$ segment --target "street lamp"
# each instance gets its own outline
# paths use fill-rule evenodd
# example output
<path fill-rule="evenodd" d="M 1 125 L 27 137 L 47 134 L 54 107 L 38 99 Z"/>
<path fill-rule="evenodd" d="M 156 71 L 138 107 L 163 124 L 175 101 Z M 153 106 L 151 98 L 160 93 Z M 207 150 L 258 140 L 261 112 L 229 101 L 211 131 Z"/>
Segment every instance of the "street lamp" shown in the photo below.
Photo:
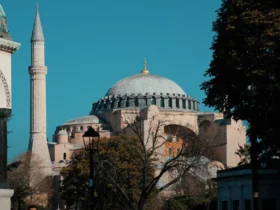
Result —
<path fill-rule="evenodd" d="M 85 150 L 89 153 L 90 165 L 89 183 L 90 193 L 90 209 L 93 210 L 94 208 L 94 192 L 93 175 L 94 159 L 93 155 L 94 157 L 95 142 L 97 139 L 97 147 L 99 142 L 100 137 L 99 133 L 94 130 L 91 126 L 88 126 L 88 130 L 84 133 L 83 138 L 84 146 Z"/>

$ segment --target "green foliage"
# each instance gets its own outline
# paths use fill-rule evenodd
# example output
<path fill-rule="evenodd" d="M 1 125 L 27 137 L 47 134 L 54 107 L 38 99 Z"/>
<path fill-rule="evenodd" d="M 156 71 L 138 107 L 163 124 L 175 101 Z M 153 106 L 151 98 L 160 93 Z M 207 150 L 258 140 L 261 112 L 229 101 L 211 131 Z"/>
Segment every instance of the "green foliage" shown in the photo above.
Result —
<path fill-rule="evenodd" d="M 64 178 L 63 182 L 63 185 L 60 190 L 61 190 L 62 199 L 64 199 L 66 203 L 67 206 L 82 206 L 82 204 L 86 204 L 87 199 L 86 194 L 88 190 L 87 184 L 88 178 L 88 163 L 85 154 L 81 153 L 77 158 L 77 159 L 73 160 L 71 164 L 67 167 L 66 167 L 61 170 L 61 174 Z"/>
<path fill-rule="evenodd" d="M 248 121 L 250 125 L 248 132 L 249 137 L 253 134 L 258 136 L 259 142 L 259 153 L 271 157 L 280 155 L 280 142 L 277 137 L 278 120 L 280 113 L 278 109 L 280 102 L 278 99 L 280 92 L 280 7 L 276 0 L 257 0 L 253 1 L 239 0 L 223 0 L 221 8 L 217 11 L 218 15 L 217 19 L 213 24 L 213 30 L 216 34 L 212 43 L 213 59 L 208 70 L 204 75 L 208 77 L 208 81 L 203 82 L 200 89 L 204 90 L 207 96 L 204 101 L 205 104 L 219 111 L 224 111 L 228 117 L 233 117 L 237 120 L 239 119 Z M 247 90 L 249 85 L 251 85 L 251 89 Z"/>
<path fill-rule="evenodd" d="M 167 209 L 170 210 L 207 210 L 207 209 L 209 205 L 210 201 L 206 199 L 197 197 L 180 197 L 178 198 L 170 199 L 167 204 Z"/>
<path fill-rule="evenodd" d="M 22 176 L 23 171 L 19 169 L 23 163 L 24 162 L 18 161 L 14 161 L 8 165 L 8 179 L 10 187 L 14 190 L 14 193 L 11 199 L 11 206 L 14 208 L 19 208 L 20 206 L 25 204 L 25 198 L 30 194 L 31 190 L 31 189 L 29 185 L 28 179 Z"/>
<path fill-rule="evenodd" d="M 239 167 L 241 165 L 249 164 L 250 162 L 250 146 L 249 144 L 245 144 L 244 146 L 239 145 L 238 144 L 239 148 L 235 153 L 236 154 L 240 157 L 240 162 L 238 163 Z"/>
<path fill-rule="evenodd" d="M 96 147 L 94 158 L 94 175 L 95 197 L 95 209 L 110 209 L 115 210 L 127 208 L 127 203 L 120 191 L 121 189 L 128 196 L 130 201 L 134 201 L 136 202 L 131 204 L 135 206 L 139 199 L 141 192 L 141 182 L 142 178 L 141 174 L 142 166 L 142 161 L 138 153 L 140 150 L 140 145 L 137 144 L 138 141 L 134 138 L 130 138 L 123 136 L 118 136 L 108 139 L 101 139 L 97 149 Z M 76 206 L 88 205 L 89 195 L 88 183 L 89 169 L 89 158 L 87 152 L 82 151 L 70 165 L 62 169 L 61 174 L 64 178 L 61 189 L 61 194 L 68 208 Z M 149 167 L 150 176 L 149 179 L 153 178 L 153 172 L 152 167 Z M 119 188 L 111 181 L 113 180 L 118 184 Z"/>

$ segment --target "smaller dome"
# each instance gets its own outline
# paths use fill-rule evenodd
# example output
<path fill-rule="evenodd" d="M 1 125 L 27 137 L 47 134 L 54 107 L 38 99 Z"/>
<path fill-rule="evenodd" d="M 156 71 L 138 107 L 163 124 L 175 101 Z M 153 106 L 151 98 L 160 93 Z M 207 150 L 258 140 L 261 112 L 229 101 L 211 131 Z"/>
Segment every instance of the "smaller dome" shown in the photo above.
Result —
<path fill-rule="evenodd" d="M 69 121 L 68 121 L 62 125 L 74 125 L 89 124 L 98 124 L 103 122 L 100 120 L 99 119 L 97 116 L 93 115 L 87 115 L 89 116 L 85 116 L 73 119 Z"/>
<path fill-rule="evenodd" d="M 59 135 L 68 135 L 67 131 L 63 130 L 61 130 L 56 134 Z"/>

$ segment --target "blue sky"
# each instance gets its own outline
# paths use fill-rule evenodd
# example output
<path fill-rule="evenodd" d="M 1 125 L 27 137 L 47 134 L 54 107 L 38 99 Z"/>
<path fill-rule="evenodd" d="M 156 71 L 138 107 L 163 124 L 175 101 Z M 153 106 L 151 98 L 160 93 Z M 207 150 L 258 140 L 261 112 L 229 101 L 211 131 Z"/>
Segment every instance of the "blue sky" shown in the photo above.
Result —
<path fill-rule="evenodd" d="M 203 75 L 212 58 L 212 53 L 209 49 L 211 45 L 213 33 L 211 29 L 212 23 L 216 18 L 216 11 L 220 5 L 220 0 L 204 1 L 178 0 L 84 0 L 78 1 L 70 0 L 30 0 L 26 1 L 16 0 L 6 0 L 1 2 L 7 16 L 9 29 L 13 39 L 22 44 L 20 50 L 13 55 L 12 83 L 13 101 L 13 117 L 9 124 L 9 128 L 12 132 L 9 136 L 9 162 L 27 149 L 29 138 L 29 84 L 28 67 L 30 63 L 30 40 L 35 14 L 36 2 L 39 3 L 40 12 L 46 43 L 46 63 L 48 67 L 47 84 L 47 135 L 50 140 L 56 126 L 76 117 L 87 115 L 90 111 L 92 103 L 102 97 L 112 85 L 121 79 L 141 72 L 143 65 L 143 57 L 147 56 L 147 67 L 151 73 L 172 79 L 182 87 L 188 95 L 192 96 L 201 102 L 205 95 L 199 86 L 205 79 Z M 201 111 L 210 111 L 213 110 L 201 104 Z"/>

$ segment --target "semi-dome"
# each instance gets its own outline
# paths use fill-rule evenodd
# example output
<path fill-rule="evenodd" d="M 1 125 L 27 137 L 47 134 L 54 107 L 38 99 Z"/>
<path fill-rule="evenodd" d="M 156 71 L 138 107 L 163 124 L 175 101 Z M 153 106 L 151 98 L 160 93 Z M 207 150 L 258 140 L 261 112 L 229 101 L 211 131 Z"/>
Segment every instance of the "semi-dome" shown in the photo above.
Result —
<path fill-rule="evenodd" d="M 97 124 L 102 123 L 98 117 L 94 115 L 87 115 L 89 116 L 85 116 L 73 119 L 69 121 L 68 121 L 62 125 L 75 125 L 90 124 Z"/>
<path fill-rule="evenodd" d="M 142 73 L 129 77 L 125 78 L 119 81 L 107 92 L 106 96 L 121 95 L 129 95 L 127 96 L 134 94 L 134 95 L 143 94 L 141 95 L 150 94 L 158 94 L 158 95 L 162 94 L 164 95 L 169 94 L 182 95 L 186 95 L 186 94 L 182 89 L 181 87 L 171 80 L 164 77 L 159 76 L 147 73 L 146 74 Z"/>
<path fill-rule="evenodd" d="M 67 131 L 63 129 L 61 130 L 56 134 L 59 135 L 68 135 Z"/>
<path fill-rule="evenodd" d="M 101 112 L 107 110 L 123 108 L 127 108 L 146 107 L 150 105 L 157 105 L 161 109 L 189 111 L 199 111 L 199 103 L 194 99 L 186 94 L 182 88 L 173 81 L 164 77 L 159 76 L 150 74 L 146 66 L 146 60 L 144 63 L 144 68 L 141 73 L 123 79 L 119 81 L 111 88 L 109 90 L 106 95 L 93 104 L 91 114 L 95 114 L 97 115 Z"/>

